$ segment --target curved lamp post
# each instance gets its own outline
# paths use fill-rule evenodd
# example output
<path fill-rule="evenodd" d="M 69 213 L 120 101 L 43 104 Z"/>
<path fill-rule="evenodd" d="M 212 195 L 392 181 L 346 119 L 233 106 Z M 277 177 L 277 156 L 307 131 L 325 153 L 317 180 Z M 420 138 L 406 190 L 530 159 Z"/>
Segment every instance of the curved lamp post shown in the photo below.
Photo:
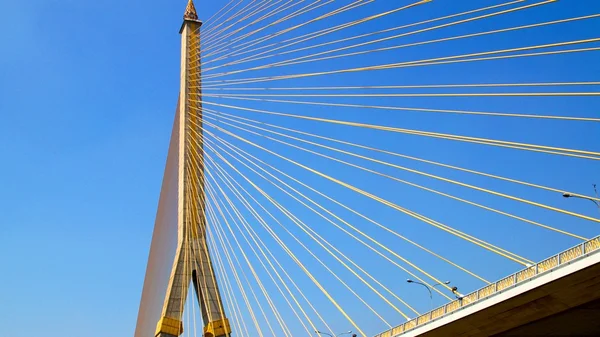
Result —
<path fill-rule="evenodd" d="M 594 199 L 582 196 L 576 195 L 569 193 L 563 193 L 563 197 L 568 198 L 577 198 L 581 199 L 588 200 L 594 203 L 600 212 L 600 203 L 599 203 L 595 200 Z M 596 184 L 593 184 L 593 187 L 596 194 L 597 197 L 598 195 L 598 193 L 596 188 Z"/>
<path fill-rule="evenodd" d="M 420 285 L 424 287 L 428 290 L 430 297 L 430 308 L 433 309 L 433 303 L 432 288 L 434 288 L 439 285 L 446 285 L 450 284 L 450 281 L 446 281 L 441 283 L 437 283 L 432 286 L 431 287 L 423 283 L 419 282 L 409 279 L 407 279 L 406 282 L 408 283 L 412 283 Z"/>
<path fill-rule="evenodd" d="M 351 334 L 352 332 L 353 331 L 349 331 L 338 334 L 335 336 L 329 333 L 323 332 L 317 330 L 314 332 L 320 335 L 327 335 L 331 337 L 336 337 L 341 336 L 347 334 Z M 354 336 L 356 336 L 355 334 Z"/>

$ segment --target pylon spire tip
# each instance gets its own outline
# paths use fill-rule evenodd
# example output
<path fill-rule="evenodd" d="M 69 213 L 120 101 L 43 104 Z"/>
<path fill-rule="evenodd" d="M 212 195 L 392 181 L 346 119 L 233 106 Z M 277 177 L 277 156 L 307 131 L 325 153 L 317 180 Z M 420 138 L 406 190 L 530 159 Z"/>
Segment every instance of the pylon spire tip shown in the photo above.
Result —
<path fill-rule="evenodd" d="M 198 20 L 198 17 L 196 9 L 194 5 L 193 0 L 188 0 L 188 2 L 184 16 L 184 19 L 187 20 Z"/>

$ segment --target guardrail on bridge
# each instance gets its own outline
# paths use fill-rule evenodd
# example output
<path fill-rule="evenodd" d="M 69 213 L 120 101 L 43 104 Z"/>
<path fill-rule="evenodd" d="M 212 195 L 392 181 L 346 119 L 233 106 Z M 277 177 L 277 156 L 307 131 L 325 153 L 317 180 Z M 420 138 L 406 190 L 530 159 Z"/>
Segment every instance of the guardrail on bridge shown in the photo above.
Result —
<path fill-rule="evenodd" d="M 407 332 L 441 318 L 462 308 L 480 300 L 487 298 L 508 288 L 516 286 L 520 283 L 529 279 L 537 275 L 545 273 L 567 263 L 579 258 L 583 258 L 590 253 L 600 249 L 600 236 L 599 236 L 557 254 L 536 264 L 477 290 L 434 310 L 428 312 L 391 329 L 376 335 L 375 337 L 394 337 L 399 336 Z"/>

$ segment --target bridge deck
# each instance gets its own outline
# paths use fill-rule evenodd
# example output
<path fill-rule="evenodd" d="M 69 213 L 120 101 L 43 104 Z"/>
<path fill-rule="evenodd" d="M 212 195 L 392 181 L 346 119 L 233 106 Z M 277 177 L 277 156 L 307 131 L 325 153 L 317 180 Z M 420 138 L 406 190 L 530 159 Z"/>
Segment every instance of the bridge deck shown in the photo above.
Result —
<path fill-rule="evenodd" d="M 535 265 L 467 295 L 461 300 L 457 300 L 425 314 L 398 327 L 380 334 L 375 337 L 393 337 L 402 335 L 403 337 L 422 336 L 432 337 L 445 336 L 489 336 L 558 335 L 600 335 L 600 282 L 600 238 L 596 238 L 558 254 Z"/>

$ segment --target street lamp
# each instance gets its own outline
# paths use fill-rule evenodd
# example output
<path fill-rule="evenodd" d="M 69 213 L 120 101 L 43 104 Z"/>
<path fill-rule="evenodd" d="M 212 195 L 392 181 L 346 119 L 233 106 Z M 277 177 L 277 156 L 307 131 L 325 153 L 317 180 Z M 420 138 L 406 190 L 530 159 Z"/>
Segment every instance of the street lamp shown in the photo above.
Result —
<path fill-rule="evenodd" d="M 349 331 L 341 333 L 335 336 L 329 333 L 323 332 L 316 330 L 315 333 L 322 335 L 327 335 L 331 337 L 336 337 L 341 336 L 347 334 L 351 334 L 352 332 L 353 331 Z M 354 337 L 356 336 L 355 334 Z"/>
<path fill-rule="evenodd" d="M 407 283 L 411 283 L 418 284 L 425 287 L 428 291 L 430 296 L 430 306 L 432 310 L 433 308 L 433 302 L 432 289 L 430 288 L 434 288 L 439 285 L 446 285 L 450 284 L 450 281 L 447 281 L 439 283 L 439 282 L 435 284 L 431 287 L 423 283 L 419 282 L 409 279 L 406 280 Z"/>
<path fill-rule="evenodd" d="M 458 288 L 455 286 L 451 288 L 452 293 L 455 294 L 456 298 L 460 300 L 462 300 L 464 296 L 460 293 L 458 292 Z"/>
<path fill-rule="evenodd" d="M 563 197 L 568 198 L 577 198 L 581 199 L 588 200 L 594 203 L 599 210 L 600 212 L 600 203 L 599 203 L 595 200 L 594 199 L 582 196 L 576 195 L 569 193 L 565 192 L 564 194 L 563 192 Z M 597 191 L 596 184 L 593 184 L 593 187 L 596 195 L 598 198 L 598 193 Z"/>

